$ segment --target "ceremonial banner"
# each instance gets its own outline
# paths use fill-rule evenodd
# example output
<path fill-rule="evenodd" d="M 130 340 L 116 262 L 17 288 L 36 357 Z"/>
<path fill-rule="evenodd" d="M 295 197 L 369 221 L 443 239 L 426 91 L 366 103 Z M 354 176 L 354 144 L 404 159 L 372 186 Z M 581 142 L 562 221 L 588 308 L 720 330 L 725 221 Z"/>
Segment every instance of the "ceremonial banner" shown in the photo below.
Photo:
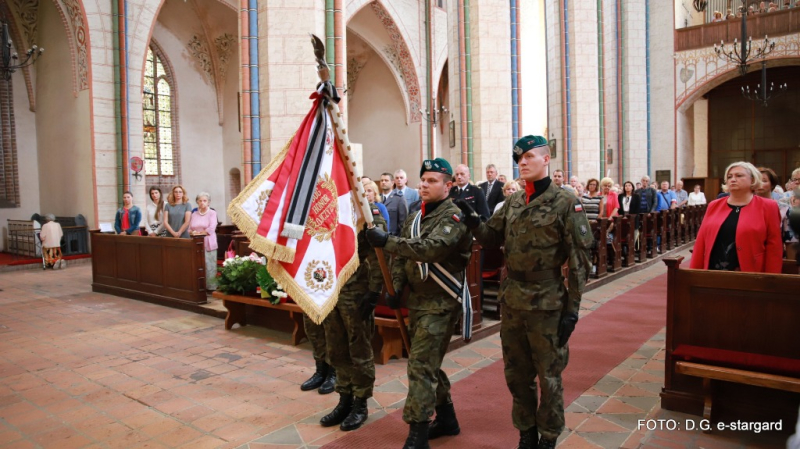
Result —
<path fill-rule="evenodd" d="M 335 306 L 340 289 L 358 267 L 356 236 L 362 213 L 354 206 L 349 176 L 333 131 L 330 117 L 325 105 L 325 86 L 310 96 L 314 103 L 295 135 L 283 150 L 229 205 L 228 212 L 234 223 L 250 240 L 250 248 L 268 257 L 267 269 L 272 276 L 313 321 L 319 324 Z"/>

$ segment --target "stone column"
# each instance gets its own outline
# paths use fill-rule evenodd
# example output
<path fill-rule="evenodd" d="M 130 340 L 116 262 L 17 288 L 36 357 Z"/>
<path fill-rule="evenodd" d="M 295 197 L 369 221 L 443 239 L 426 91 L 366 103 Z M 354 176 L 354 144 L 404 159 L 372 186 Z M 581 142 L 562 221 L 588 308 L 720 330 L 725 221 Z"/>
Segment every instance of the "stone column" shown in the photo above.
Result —
<path fill-rule="evenodd" d="M 675 82 L 674 37 L 673 21 L 666 19 L 675 11 L 669 3 L 650 0 L 649 5 L 650 11 L 649 30 L 651 77 L 650 81 L 651 119 L 650 133 L 651 155 L 651 160 L 653 171 L 667 169 L 675 171 L 675 94 Z M 685 176 L 691 176 L 691 170 L 685 171 L 686 165 L 677 164 L 677 173 L 673 173 L 673 181 Z M 678 148 L 678 159 L 682 159 L 680 146 Z M 688 163 L 689 168 L 694 164 Z"/>
<path fill-rule="evenodd" d="M 638 179 L 647 172 L 648 142 L 647 116 L 648 112 L 647 101 L 647 47 L 645 3 L 641 0 L 619 0 L 623 2 L 621 15 L 623 35 L 622 41 L 623 55 L 622 61 L 623 85 L 623 156 L 625 169 L 623 175 L 624 179 Z M 654 173 L 649 174 L 654 180 Z"/>
<path fill-rule="evenodd" d="M 473 146 L 474 150 L 472 179 L 476 181 L 483 179 L 485 166 L 491 163 L 496 165 L 499 173 L 512 174 L 512 136 L 511 93 L 510 42 L 510 15 L 508 2 L 489 2 L 471 0 L 471 12 L 473 128 Z"/>
<path fill-rule="evenodd" d="M 325 24 L 324 2 L 285 2 L 281 0 L 260 0 L 258 4 L 258 35 L 259 55 L 258 59 L 260 96 L 262 169 L 269 163 L 270 159 L 279 153 L 297 129 L 311 104 L 308 98 L 318 81 L 313 52 L 308 33 L 312 32 L 324 40 Z"/>

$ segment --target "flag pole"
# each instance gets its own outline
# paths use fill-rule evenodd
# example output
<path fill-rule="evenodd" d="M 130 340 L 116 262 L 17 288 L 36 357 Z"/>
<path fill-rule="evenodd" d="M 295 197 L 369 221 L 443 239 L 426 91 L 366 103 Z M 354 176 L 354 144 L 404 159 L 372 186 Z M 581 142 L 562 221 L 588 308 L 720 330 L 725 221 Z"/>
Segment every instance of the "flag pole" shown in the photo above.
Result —
<path fill-rule="evenodd" d="M 360 175 L 359 168 L 355 160 L 351 146 L 338 104 L 334 101 L 328 101 L 327 109 L 338 138 L 340 153 L 347 167 L 352 190 L 356 192 L 355 197 L 368 228 L 374 227 L 372 216 L 363 185 L 360 181 Z M 314 46 L 316 59 L 318 64 L 318 75 L 323 83 L 330 81 L 330 70 L 324 58 L 324 46 L 318 36 L 312 35 L 312 42 Z M 389 270 L 381 247 L 375 249 L 388 294 L 395 297 L 397 293 L 394 289 Z M 394 310 L 405 349 L 410 355 L 410 341 L 405 320 L 400 310 Z"/>

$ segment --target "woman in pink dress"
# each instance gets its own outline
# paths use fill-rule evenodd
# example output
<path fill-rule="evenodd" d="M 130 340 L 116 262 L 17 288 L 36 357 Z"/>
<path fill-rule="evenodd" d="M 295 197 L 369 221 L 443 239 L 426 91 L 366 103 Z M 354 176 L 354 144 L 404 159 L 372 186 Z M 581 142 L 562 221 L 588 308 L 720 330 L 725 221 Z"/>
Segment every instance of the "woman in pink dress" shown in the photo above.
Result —
<path fill-rule="evenodd" d="M 217 216 L 215 211 L 209 207 L 210 203 L 210 195 L 206 192 L 200 192 L 195 199 L 198 207 L 191 215 L 189 230 L 190 236 L 205 236 L 204 242 L 206 269 L 206 281 L 207 291 L 214 291 L 217 287 L 217 240 L 216 236 Z"/>

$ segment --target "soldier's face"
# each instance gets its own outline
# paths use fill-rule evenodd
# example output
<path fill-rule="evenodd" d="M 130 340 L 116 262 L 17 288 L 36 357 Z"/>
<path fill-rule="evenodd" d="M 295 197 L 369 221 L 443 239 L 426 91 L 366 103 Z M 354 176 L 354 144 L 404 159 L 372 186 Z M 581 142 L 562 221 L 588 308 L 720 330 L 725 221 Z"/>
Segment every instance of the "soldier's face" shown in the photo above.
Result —
<path fill-rule="evenodd" d="M 452 186 L 452 181 L 445 181 L 446 175 L 441 173 L 429 172 L 424 172 L 421 178 L 419 192 L 421 198 L 423 202 L 434 202 L 442 200 L 448 197 L 450 189 Z"/>
<path fill-rule="evenodd" d="M 518 165 L 520 173 L 520 177 L 527 182 L 534 182 L 544 178 L 547 172 L 547 168 L 550 161 L 550 156 L 548 151 L 546 154 L 540 154 L 536 148 L 523 154 L 519 160 Z"/>
<path fill-rule="evenodd" d="M 383 192 L 388 192 L 392 190 L 394 181 L 391 177 L 387 176 L 381 176 L 380 183 L 380 187 Z"/>

